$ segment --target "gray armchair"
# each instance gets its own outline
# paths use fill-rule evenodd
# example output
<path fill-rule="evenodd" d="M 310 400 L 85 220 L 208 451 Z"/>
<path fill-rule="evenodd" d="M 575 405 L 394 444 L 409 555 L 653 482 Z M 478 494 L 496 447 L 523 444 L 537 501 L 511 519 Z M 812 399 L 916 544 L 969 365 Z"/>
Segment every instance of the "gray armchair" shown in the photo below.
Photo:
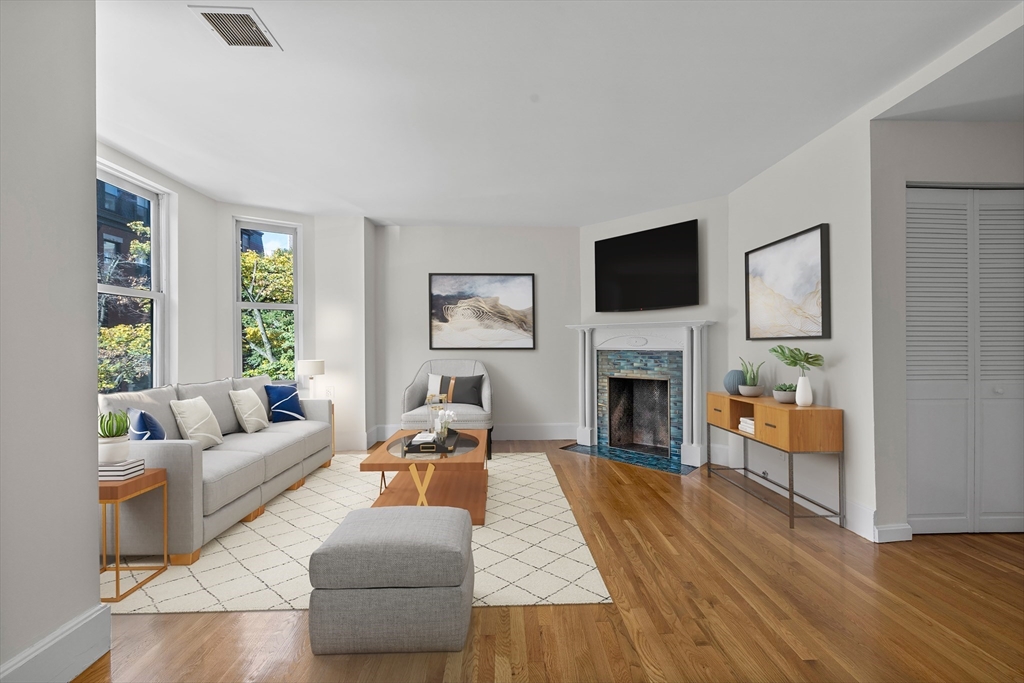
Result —
<path fill-rule="evenodd" d="M 491 451 L 491 435 L 493 428 L 491 408 L 491 387 L 487 370 L 482 362 L 473 360 L 436 359 L 427 361 L 421 366 L 412 382 L 404 391 L 401 422 L 402 429 L 415 429 L 424 430 L 430 427 L 430 418 L 429 410 L 425 404 L 429 374 L 433 374 L 456 377 L 483 375 L 483 382 L 481 392 L 482 406 L 459 403 L 450 403 L 447 407 L 457 414 L 453 429 L 464 429 L 487 430 L 487 453 L 489 458 Z"/>

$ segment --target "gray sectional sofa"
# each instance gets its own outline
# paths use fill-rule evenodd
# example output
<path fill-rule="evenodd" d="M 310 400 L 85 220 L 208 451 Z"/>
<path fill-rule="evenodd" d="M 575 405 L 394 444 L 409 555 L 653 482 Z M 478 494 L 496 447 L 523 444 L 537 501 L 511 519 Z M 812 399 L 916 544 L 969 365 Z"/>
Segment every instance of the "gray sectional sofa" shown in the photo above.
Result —
<path fill-rule="evenodd" d="M 328 465 L 333 455 L 332 401 L 301 399 L 306 420 L 275 423 L 250 435 L 240 428 L 228 392 L 252 387 L 270 414 L 265 385 L 271 383 L 269 376 L 250 378 L 230 378 L 206 383 L 170 385 L 143 391 L 98 395 L 100 412 L 124 410 L 130 407 L 148 412 L 158 420 L 166 433 L 166 441 L 130 441 L 130 458 L 144 458 L 147 467 L 167 468 L 168 483 L 168 546 L 172 564 L 189 564 L 198 559 L 201 547 L 240 520 L 260 515 L 268 502 L 283 491 L 300 483 L 316 468 Z M 121 505 L 121 555 L 153 555 L 162 554 L 162 497 L 146 494 Z M 195 440 L 182 440 L 169 401 L 202 396 L 212 409 L 224 436 L 224 443 L 205 450 Z"/>

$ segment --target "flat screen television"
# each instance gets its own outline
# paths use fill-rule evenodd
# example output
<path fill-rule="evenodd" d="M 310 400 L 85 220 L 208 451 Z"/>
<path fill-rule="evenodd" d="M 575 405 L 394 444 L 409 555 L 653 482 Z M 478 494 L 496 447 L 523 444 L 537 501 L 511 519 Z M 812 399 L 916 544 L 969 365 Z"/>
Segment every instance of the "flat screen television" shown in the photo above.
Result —
<path fill-rule="evenodd" d="M 636 311 L 699 305 L 699 271 L 697 219 L 684 222 L 601 240 L 595 241 L 595 268 L 596 312 Z"/>

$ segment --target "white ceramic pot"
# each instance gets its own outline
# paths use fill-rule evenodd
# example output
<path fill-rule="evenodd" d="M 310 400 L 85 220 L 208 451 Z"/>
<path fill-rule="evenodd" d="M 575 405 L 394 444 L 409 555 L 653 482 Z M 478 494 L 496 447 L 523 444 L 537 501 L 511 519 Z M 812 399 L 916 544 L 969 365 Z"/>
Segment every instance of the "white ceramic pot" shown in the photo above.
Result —
<path fill-rule="evenodd" d="M 752 386 L 742 384 L 738 387 L 741 395 L 748 397 L 757 397 L 762 395 L 764 391 L 764 387 L 760 385 Z"/>
<path fill-rule="evenodd" d="M 792 404 L 796 402 L 796 391 L 783 391 L 773 390 L 773 395 L 776 401 L 785 404 Z"/>
<path fill-rule="evenodd" d="M 120 437 L 104 438 L 98 438 L 98 462 L 104 464 L 122 462 L 129 459 L 129 437 L 126 435 Z"/>
<path fill-rule="evenodd" d="M 811 386 L 808 379 L 805 375 L 798 378 L 797 389 L 795 393 L 795 398 L 797 406 L 809 406 L 813 404 L 813 396 Z"/>

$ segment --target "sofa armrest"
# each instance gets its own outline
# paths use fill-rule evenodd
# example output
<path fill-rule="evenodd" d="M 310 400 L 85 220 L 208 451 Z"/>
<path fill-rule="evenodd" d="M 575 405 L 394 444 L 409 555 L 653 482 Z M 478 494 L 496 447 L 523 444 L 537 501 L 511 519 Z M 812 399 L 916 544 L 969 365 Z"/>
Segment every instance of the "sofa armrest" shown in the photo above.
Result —
<path fill-rule="evenodd" d="M 300 403 L 306 418 L 310 420 L 330 423 L 333 410 L 332 400 L 328 399 L 300 399 Z"/>
<path fill-rule="evenodd" d="M 403 413 L 413 410 L 424 404 L 426 397 L 428 381 L 427 374 L 423 372 L 419 372 L 410 385 L 406 387 L 403 396 Z"/>
<path fill-rule="evenodd" d="M 167 473 L 168 519 L 168 551 L 172 554 L 189 554 L 203 546 L 203 483 L 202 450 L 199 442 L 194 440 L 134 440 L 129 442 L 130 458 L 144 458 L 146 467 L 155 468 L 165 468 Z"/>

